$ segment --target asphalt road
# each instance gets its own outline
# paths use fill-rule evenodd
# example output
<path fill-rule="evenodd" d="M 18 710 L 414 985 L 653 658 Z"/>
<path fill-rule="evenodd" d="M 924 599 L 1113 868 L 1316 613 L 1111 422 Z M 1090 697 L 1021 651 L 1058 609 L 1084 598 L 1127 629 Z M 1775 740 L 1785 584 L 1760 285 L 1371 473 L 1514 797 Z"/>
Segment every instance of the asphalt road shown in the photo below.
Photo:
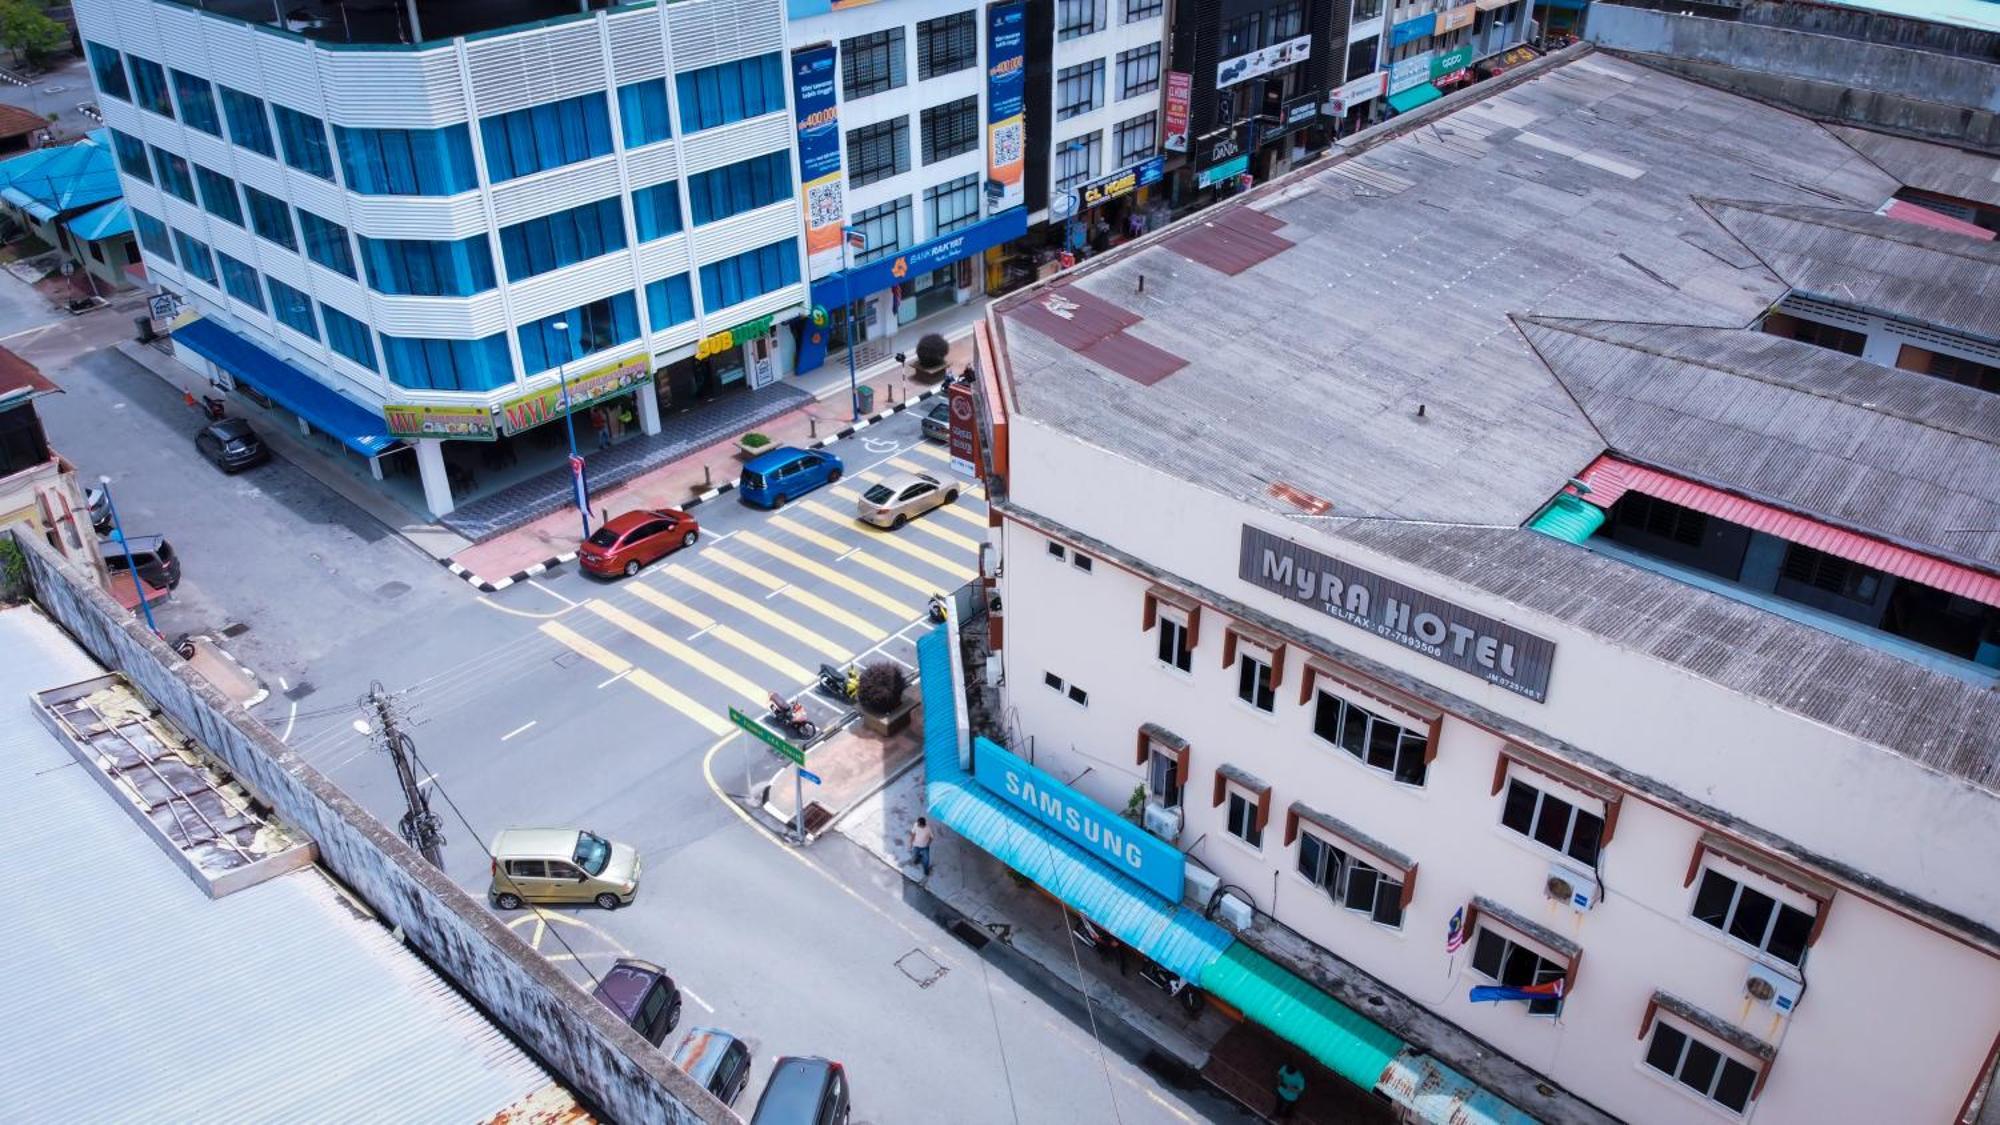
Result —
<path fill-rule="evenodd" d="M 848 478 L 774 514 L 749 510 L 729 496 L 696 509 L 703 541 L 631 579 L 605 583 L 567 567 L 485 597 L 282 460 L 227 479 L 193 455 L 197 418 L 165 384 L 110 350 L 90 350 L 87 330 L 48 329 L 27 350 L 68 392 L 40 403 L 53 442 L 89 476 L 111 474 L 128 530 L 169 534 L 182 555 L 186 579 L 161 615 L 164 632 L 237 630 L 226 643 L 274 689 L 256 715 L 388 823 L 403 807 L 387 758 L 351 727 L 371 681 L 395 693 L 447 832 L 446 869 L 465 888 L 483 896 L 490 872 L 482 843 L 509 826 L 583 826 L 641 849 L 647 867 L 637 902 L 613 913 L 589 908 L 514 911 L 508 923 L 583 983 L 624 954 L 666 965 L 688 998 L 681 1026 L 723 1026 L 753 1044 L 757 1066 L 737 1109 L 749 1112 L 778 1054 L 827 1054 L 849 1066 L 858 1122 L 1157 1122 L 1243 1119 L 1205 1091 L 1174 1091 L 1144 1066 L 1141 1046 L 1119 1041 L 1070 1000 L 1008 974 L 994 947 L 976 952 L 938 925 L 922 893 L 837 834 L 800 853 L 757 825 L 727 796 L 776 768 L 726 734 L 725 708 L 758 709 L 767 690 L 806 694 L 823 723 L 837 712 L 809 691 L 819 661 L 878 652 L 906 661 L 929 594 L 971 578 L 984 515 L 976 490 L 894 534 L 852 520 L 855 488 L 907 465 L 948 476 L 941 449 L 921 440 L 917 418 L 903 415 L 837 445 Z"/>

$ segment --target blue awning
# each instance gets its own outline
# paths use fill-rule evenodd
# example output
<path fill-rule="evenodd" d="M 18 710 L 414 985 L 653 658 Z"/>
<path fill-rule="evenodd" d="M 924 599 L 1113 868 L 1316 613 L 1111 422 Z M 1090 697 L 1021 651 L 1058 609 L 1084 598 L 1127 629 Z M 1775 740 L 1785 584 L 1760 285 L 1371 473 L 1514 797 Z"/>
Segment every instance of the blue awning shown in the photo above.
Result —
<path fill-rule="evenodd" d="M 72 218 L 65 224 L 75 238 L 87 242 L 133 233 L 133 224 L 127 203 L 122 199 L 106 203 Z"/>
<path fill-rule="evenodd" d="M 1027 213 L 1025 207 L 1014 207 L 965 228 L 918 245 L 906 251 L 815 280 L 812 285 L 812 301 L 817 305 L 836 308 L 850 299 L 859 300 L 930 271 L 934 271 L 1027 233 Z"/>
<path fill-rule="evenodd" d="M 387 432 L 387 423 L 378 413 L 343 396 L 296 367 L 209 318 L 199 318 L 173 330 L 174 342 L 217 364 L 238 381 L 251 385 L 293 413 L 363 456 L 375 456 L 398 444 Z"/>
<path fill-rule="evenodd" d="M 1437 100 L 1443 96 L 1442 92 L 1433 84 L 1426 82 L 1411 88 L 1388 95 L 1388 104 L 1398 112 L 1405 112 Z"/>

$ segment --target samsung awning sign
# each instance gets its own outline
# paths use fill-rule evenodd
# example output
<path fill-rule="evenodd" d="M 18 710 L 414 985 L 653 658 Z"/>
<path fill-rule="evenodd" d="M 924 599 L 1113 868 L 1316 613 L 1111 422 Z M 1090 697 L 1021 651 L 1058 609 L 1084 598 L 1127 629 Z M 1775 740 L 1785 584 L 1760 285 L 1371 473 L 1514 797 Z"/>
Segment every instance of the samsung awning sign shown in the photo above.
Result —
<path fill-rule="evenodd" d="M 984 737 L 976 739 L 974 753 L 975 779 L 989 790 L 1029 814 L 1034 821 L 1071 841 L 1093 858 L 1176 904 L 1181 898 L 1186 862 L 1179 850 Z"/>
<path fill-rule="evenodd" d="M 1538 702 L 1545 701 L 1555 646 L 1553 642 L 1439 598 L 1392 581 L 1268 532 L 1244 525 L 1238 574 L 1242 580 L 1388 639 L 1431 658 Z"/>

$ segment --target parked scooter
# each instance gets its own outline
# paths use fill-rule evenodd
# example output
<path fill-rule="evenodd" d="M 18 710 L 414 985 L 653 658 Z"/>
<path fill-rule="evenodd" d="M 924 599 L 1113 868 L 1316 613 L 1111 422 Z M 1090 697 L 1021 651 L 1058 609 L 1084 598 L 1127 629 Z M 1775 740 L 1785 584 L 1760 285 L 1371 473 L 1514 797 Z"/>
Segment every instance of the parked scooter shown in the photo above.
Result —
<path fill-rule="evenodd" d="M 773 690 L 768 697 L 768 720 L 781 728 L 794 738 L 801 741 L 809 741 L 819 735 L 819 728 L 807 715 L 803 703 L 789 703 Z"/>
<path fill-rule="evenodd" d="M 202 394 L 200 402 L 207 418 L 212 421 L 222 420 L 226 415 L 225 402 L 217 397 Z"/>
<path fill-rule="evenodd" d="M 1099 927 L 1082 915 L 1072 912 L 1070 916 L 1070 933 L 1079 945 L 1094 950 L 1101 959 L 1117 958 L 1121 976 L 1127 972 L 1126 945 L 1113 935 Z"/>
<path fill-rule="evenodd" d="M 859 680 L 858 664 L 849 664 L 845 670 L 831 664 L 820 663 L 818 684 L 821 691 L 830 696 L 852 702 L 858 700 Z"/>
<path fill-rule="evenodd" d="M 1187 1016 L 1191 1018 L 1199 1015 L 1205 1006 L 1205 994 L 1198 988 L 1188 984 L 1185 980 L 1164 967 L 1148 959 L 1139 970 L 1140 977 L 1169 995 L 1177 999 Z"/>
<path fill-rule="evenodd" d="M 935 593 L 929 598 L 928 609 L 930 620 L 935 623 L 944 623 L 947 619 L 947 596 L 942 593 Z"/>

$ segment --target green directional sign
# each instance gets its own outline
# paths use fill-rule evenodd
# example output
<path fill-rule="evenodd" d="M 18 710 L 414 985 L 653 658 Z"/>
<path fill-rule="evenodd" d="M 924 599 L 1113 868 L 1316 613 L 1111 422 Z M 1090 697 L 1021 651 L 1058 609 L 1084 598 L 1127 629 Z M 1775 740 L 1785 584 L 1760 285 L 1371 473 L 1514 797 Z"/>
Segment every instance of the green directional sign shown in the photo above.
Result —
<path fill-rule="evenodd" d="M 742 730 L 765 743 L 775 752 L 796 765 L 803 766 L 805 759 L 803 750 L 765 727 L 755 719 L 732 707 L 728 711 L 731 721 Z"/>

